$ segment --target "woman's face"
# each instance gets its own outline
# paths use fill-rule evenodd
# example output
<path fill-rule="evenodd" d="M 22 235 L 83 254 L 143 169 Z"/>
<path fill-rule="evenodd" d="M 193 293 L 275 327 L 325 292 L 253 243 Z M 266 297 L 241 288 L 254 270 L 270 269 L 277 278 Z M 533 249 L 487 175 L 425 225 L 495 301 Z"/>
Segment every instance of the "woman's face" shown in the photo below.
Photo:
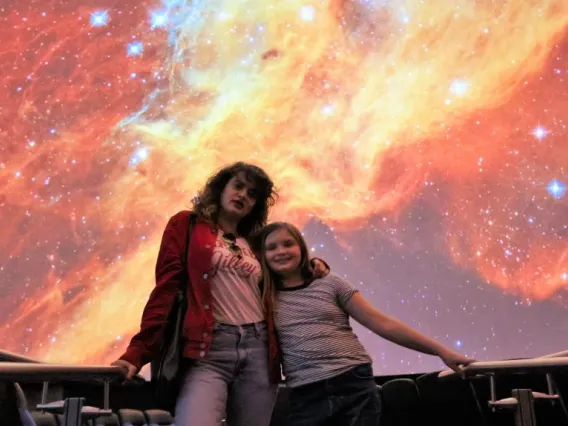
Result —
<path fill-rule="evenodd" d="M 294 237 L 285 228 L 280 228 L 269 234 L 266 238 L 264 246 L 264 254 L 268 267 L 274 272 L 283 276 L 288 276 L 296 272 L 301 264 L 302 258 L 300 246 Z"/>
<path fill-rule="evenodd" d="M 252 210 L 257 200 L 256 195 L 256 189 L 254 183 L 247 179 L 245 172 L 240 172 L 231 178 L 225 187 L 221 195 L 221 208 L 224 214 L 234 218 L 240 220 L 247 216 Z"/>

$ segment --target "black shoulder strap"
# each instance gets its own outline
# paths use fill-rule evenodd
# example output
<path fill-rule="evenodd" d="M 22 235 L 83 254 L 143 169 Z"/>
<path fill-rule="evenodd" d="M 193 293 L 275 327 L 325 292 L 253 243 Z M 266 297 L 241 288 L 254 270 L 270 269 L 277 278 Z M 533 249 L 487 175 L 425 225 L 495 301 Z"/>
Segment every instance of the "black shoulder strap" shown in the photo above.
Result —
<path fill-rule="evenodd" d="M 193 226 L 195 219 L 195 215 L 190 212 L 188 220 L 188 225 L 184 250 L 182 260 L 182 264 L 186 272 L 186 280 L 184 280 L 185 286 L 187 287 L 189 283 L 189 274 L 187 261 L 191 234 Z"/>
<path fill-rule="evenodd" d="M 188 223 L 188 227 L 187 229 L 185 245 L 182 260 L 183 267 L 187 269 L 187 261 L 188 253 L 189 249 L 190 237 L 192 230 L 194 220 L 194 216 L 193 213 L 189 213 Z"/>

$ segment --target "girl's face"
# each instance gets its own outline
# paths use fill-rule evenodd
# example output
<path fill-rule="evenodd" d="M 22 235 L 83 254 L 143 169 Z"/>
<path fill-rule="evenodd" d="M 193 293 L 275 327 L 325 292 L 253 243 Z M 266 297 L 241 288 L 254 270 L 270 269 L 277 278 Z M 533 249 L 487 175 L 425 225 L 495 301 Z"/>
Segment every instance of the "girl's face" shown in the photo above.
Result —
<path fill-rule="evenodd" d="M 300 245 L 287 229 L 280 228 L 269 234 L 266 238 L 264 246 L 264 253 L 268 267 L 274 272 L 285 277 L 297 272 L 300 266 L 302 259 Z"/>

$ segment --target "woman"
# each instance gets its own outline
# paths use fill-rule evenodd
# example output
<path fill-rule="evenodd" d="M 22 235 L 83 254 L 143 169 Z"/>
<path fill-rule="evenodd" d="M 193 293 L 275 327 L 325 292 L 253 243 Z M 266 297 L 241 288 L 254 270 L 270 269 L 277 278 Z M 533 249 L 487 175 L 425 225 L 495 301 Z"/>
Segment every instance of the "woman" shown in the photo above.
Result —
<path fill-rule="evenodd" d="M 259 285 L 261 274 L 260 264 L 251 250 L 247 238 L 266 224 L 269 209 L 275 202 L 274 184 L 263 170 L 253 165 L 239 162 L 225 168 L 210 178 L 193 203 L 193 212 L 181 211 L 170 219 L 164 232 L 156 267 L 156 283 L 143 312 L 140 332 L 133 337 L 125 353 L 113 365 L 122 367 L 129 379 L 155 357 L 160 347 L 165 324 L 177 291 L 184 279 L 184 274 L 189 273 L 188 308 L 183 329 L 185 344 L 184 353 L 187 363 L 175 409 L 175 426 L 219 426 L 224 418 L 232 426 L 269 426 L 278 386 L 281 376 L 279 350 L 273 330 L 272 315 L 266 297 L 263 302 Z M 180 260 L 184 251 L 190 214 L 194 214 L 196 219 L 192 229 L 188 251 L 187 272 Z"/>
<path fill-rule="evenodd" d="M 399 345 L 424 353 L 439 356 L 452 370 L 459 371 L 461 365 L 467 365 L 472 361 L 375 309 L 352 285 L 335 274 L 331 274 L 319 279 L 314 279 L 308 260 L 308 251 L 305 241 L 296 227 L 286 223 L 274 223 L 265 227 L 260 236 L 260 254 L 263 273 L 263 283 L 267 296 L 272 298 L 275 318 L 275 326 L 283 356 L 283 370 L 287 385 L 291 390 L 290 399 L 289 424 L 295 426 L 316 426 L 320 425 L 353 426 L 377 425 L 379 420 L 380 404 L 371 366 L 371 358 L 361 344 L 348 323 L 350 317 L 378 335 Z"/>

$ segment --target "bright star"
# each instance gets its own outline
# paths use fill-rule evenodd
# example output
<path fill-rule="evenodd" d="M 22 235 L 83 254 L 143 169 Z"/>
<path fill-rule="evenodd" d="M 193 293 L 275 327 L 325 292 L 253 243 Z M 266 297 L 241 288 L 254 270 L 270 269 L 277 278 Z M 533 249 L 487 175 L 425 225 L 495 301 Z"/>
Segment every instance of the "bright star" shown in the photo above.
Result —
<path fill-rule="evenodd" d="M 143 50 L 143 45 L 140 41 L 136 41 L 131 43 L 127 46 L 127 51 L 129 56 L 136 56 L 142 54 Z"/>
<path fill-rule="evenodd" d="M 300 18 L 305 21 L 313 21 L 315 18 L 315 10 L 313 6 L 302 6 L 300 10 Z"/>
<path fill-rule="evenodd" d="M 566 193 L 566 185 L 560 181 L 555 179 L 548 184 L 547 189 L 549 193 L 553 198 L 558 199 L 562 198 Z"/>
<path fill-rule="evenodd" d="M 454 80 L 451 85 L 449 91 L 453 94 L 457 96 L 461 96 L 465 94 L 468 90 L 470 86 L 470 83 L 464 80 Z"/>
<path fill-rule="evenodd" d="M 140 163 L 148 158 L 148 149 L 143 147 L 137 150 L 131 157 L 129 163 L 134 166 Z"/>
<path fill-rule="evenodd" d="M 158 28 L 166 26 L 168 22 L 168 17 L 166 13 L 162 11 L 155 11 L 157 12 L 152 12 L 150 18 L 151 20 L 152 28 Z"/>
<path fill-rule="evenodd" d="M 334 109 L 334 107 L 335 106 L 327 104 L 329 105 L 326 105 L 322 108 L 321 113 L 324 115 L 329 116 L 333 115 Z"/>
<path fill-rule="evenodd" d="M 96 27 L 108 25 L 109 17 L 108 11 L 98 11 L 93 13 L 92 13 L 90 17 L 90 22 L 93 27 Z"/>
<path fill-rule="evenodd" d="M 539 140 L 541 140 L 548 135 L 549 132 L 546 129 L 539 125 L 532 131 L 533 136 Z"/>

